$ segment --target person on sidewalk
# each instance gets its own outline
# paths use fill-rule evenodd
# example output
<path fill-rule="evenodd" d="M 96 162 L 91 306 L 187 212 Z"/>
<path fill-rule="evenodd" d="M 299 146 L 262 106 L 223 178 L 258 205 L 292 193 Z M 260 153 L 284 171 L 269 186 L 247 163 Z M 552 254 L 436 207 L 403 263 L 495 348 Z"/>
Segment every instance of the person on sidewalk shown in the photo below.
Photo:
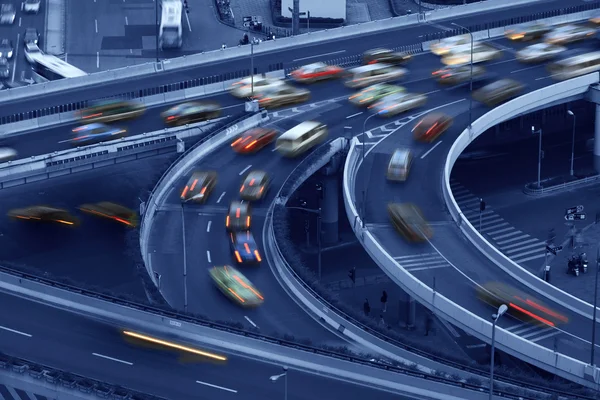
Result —
<path fill-rule="evenodd" d="M 388 296 L 386 291 L 384 290 L 383 289 L 382 295 L 380 300 L 382 304 L 382 312 L 384 312 L 385 313 L 387 309 L 387 304 Z"/>
<path fill-rule="evenodd" d="M 365 299 L 365 301 L 363 305 L 364 314 L 368 317 L 370 313 L 371 309 L 368 299 Z"/>

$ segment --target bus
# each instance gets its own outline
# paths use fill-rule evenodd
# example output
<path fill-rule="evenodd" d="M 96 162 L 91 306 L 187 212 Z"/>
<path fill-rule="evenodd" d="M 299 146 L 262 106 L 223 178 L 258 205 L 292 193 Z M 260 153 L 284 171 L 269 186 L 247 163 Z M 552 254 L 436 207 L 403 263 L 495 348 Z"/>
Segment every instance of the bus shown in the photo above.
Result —
<path fill-rule="evenodd" d="M 181 0 L 163 0 L 162 5 L 162 13 L 159 31 L 159 44 L 161 49 L 172 48 L 180 48 L 182 45 L 182 32 L 183 34 L 182 26 L 183 6 Z"/>
<path fill-rule="evenodd" d="M 55 56 L 46 54 L 39 49 L 35 44 L 28 44 L 25 51 L 26 60 L 31 64 L 33 71 L 33 80 L 38 83 L 48 82 L 47 81 L 84 76 L 88 75 L 87 73 L 71 65 Z"/>

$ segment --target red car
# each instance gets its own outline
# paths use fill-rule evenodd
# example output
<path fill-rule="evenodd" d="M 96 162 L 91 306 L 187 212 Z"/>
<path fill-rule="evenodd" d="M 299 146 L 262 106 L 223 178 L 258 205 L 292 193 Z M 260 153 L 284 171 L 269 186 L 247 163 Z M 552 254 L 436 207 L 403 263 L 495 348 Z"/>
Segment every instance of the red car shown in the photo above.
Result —
<path fill-rule="evenodd" d="M 274 141 L 278 133 L 276 130 L 268 128 L 254 128 L 245 132 L 230 145 L 235 152 L 248 154 L 256 152 L 263 148 Z"/>
<path fill-rule="evenodd" d="M 420 120 L 413 130 L 415 140 L 422 141 L 430 143 L 434 141 L 452 125 L 453 121 L 452 117 L 441 113 L 431 113 Z"/>
<path fill-rule="evenodd" d="M 344 72 L 343 68 L 336 66 L 330 66 L 324 63 L 320 62 L 304 66 L 292 72 L 289 76 L 295 81 L 305 83 L 310 83 L 322 80 L 333 79 L 341 77 Z"/>

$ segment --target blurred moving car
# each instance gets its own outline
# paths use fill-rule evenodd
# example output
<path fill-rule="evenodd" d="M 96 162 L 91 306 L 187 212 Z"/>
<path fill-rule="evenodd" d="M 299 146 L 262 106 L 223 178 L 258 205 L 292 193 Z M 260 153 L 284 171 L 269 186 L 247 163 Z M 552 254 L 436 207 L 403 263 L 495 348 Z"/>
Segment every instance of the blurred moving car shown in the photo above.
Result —
<path fill-rule="evenodd" d="M 8 39 L 1 39 L 0 42 L 0 57 L 9 59 L 13 58 L 14 48 L 12 41 Z"/>
<path fill-rule="evenodd" d="M 128 130 L 115 127 L 113 127 L 100 123 L 93 123 L 73 128 L 72 133 L 76 136 L 71 141 L 71 143 L 77 146 L 87 144 L 113 140 L 125 136 Z"/>
<path fill-rule="evenodd" d="M 45 222 L 56 222 L 61 224 L 73 226 L 79 224 L 79 219 L 72 215 L 66 210 L 58 208 L 46 206 L 31 206 L 24 208 L 10 210 L 7 215 L 12 218 L 26 220 Z"/>
<path fill-rule="evenodd" d="M 13 24 L 15 20 L 16 16 L 16 10 L 13 4 L 7 3 L 0 5 L 0 24 Z"/>
<path fill-rule="evenodd" d="M 261 107 L 266 108 L 273 108 L 285 105 L 299 103 L 307 101 L 310 97 L 310 91 L 305 89 L 298 88 L 290 86 L 280 86 L 266 89 L 260 93 L 253 96 L 257 99 Z"/>
<path fill-rule="evenodd" d="M 249 202 L 235 201 L 231 201 L 227 214 L 225 224 L 227 231 L 245 231 L 250 229 L 251 225 L 251 206 Z"/>
<path fill-rule="evenodd" d="M 264 197 L 268 190 L 270 180 L 267 173 L 264 171 L 259 170 L 255 170 L 248 173 L 241 185 L 240 190 L 240 199 L 248 201 L 258 201 Z"/>
<path fill-rule="evenodd" d="M 400 86 L 393 85 L 381 83 L 370 86 L 364 89 L 349 97 L 349 101 L 353 104 L 359 106 L 368 106 L 380 100 L 389 95 L 398 93 L 402 93 L 406 91 L 406 89 Z"/>
<path fill-rule="evenodd" d="M 433 232 L 423 216 L 421 210 L 413 204 L 407 203 L 390 203 L 387 207 L 388 213 L 392 223 L 396 230 L 410 242 L 425 242 L 433 236 Z"/>
<path fill-rule="evenodd" d="M 38 45 L 38 49 L 39 47 L 39 43 L 40 35 L 37 30 L 36 28 L 27 28 L 24 35 L 24 45 L 31 44 L 33 44 Z"/>
<path fill-rule="evenodd" d="M 0 162 L 5 162 L 10 161 L 16 158 L 17 156 L 17 151 L 11 148 L 5 147 L 0 147 Z"/>
<path fill-rule="evenodd" d="M 555 80 L 565 80 L 584 75 L 593 72 L 600 71 L 600 52 L 597 51 L 571 57 L 561 59 L 548 64 L 547 69 Z"/>
<path fill-rule="evenodd" d="M 247 278 L 236 269 L 230 266 L 215 266 L 209 270 L 209 273 L 214 282 L 223 294 L 239 305 L 246 307 L 255 307 L 260 305 L 264 302 L 264 298 L 261 293 L 257 290 Z"/>
<path fill-rule="evenodd" d="M 408 62 L 412 58 L 411 55 L 404 53 L 382 48 L 376 48 L 378 49 L 367 50 L 363 55 L 363 60 L 365 64 L 384 63 L 392 65 L 402 64 Z"/>
<path fill-rule="evenodd" d="M 505 37 L 511 40 L 518 41 L 526 41 L 538 39 L 542 38 L 546 34 L 552 30 L 552 27 L 546 24 L 539 22 L 534 22 L 520 25 L 512 29 L 505 31 Z"/>
<path fill-rule="evenodd" d="M 214 171 L 196 171 L 191 176 L 183 190 L 180 196 L 181 202 L 187 202 L 204 203 L 216 185 L 217 181 L 217 173 Z"/>
<path fill-rule="evenodd" d="M 25 0 L 23 3 L 23 11 L 26 13 L 32 13 L 36 14 L 39 12 L 40 8 L 41 0 Z"/>
<path fill-rule="evenodd" d="M 282 134 L 276 141 L 276 148 L 278 152 L 287 157 L 295 157 L 316 146 L 322 142 L 327 138 L 328 132 L 327 126 L 322 123 L 314 121 L 305 121 Z"/>
<path fill-rule="evenodd" d="M 293 81 L 304 83 L 311 83 L 324 80 L 340 78 L 344 72 L 343 68 L 336 66 L 330 66 L 322 62 L 316 62 L 318 63 L 309 64 L 291 72 L 289 76 Z"/>
<path fill-rule="evenodd" d="M 413 129 L 413 132 L 415 140 L 431 143 L 437 139 L 440 135 L 450 128 L 453 122 L 453 118 L 443 113 L 430 113 L 421 119 Z"/>
<path fill-rule="evenodd" d="M 274 87 L 287 86 L 286 82 L 280 79 L 270 78 L 260 75 L 253 75 L 255 76 L 245 78 L 233 84 L 230 89 L 230 93 L 235 97 L 240 98 L 246 98 L 256 94 L 262 93 L 263 91 Z M 251 89 L 253 85 L 254 90 Z"/>
<path fill-rule="evenodd" d="M 526 63 L 541 62 L 549 60 L 554 58 L 561 53 L 567 50 L 566 47 L 545 43 L 538 43 L 530 46 L 528 46 L 516 52 L 516 56 L 517 60 Z"/>
<path fill-rule="evenodd" d="M 373 108 L 376 113 L 385 117 L 390 117 L 409 110 L 420 107 L 426 104 L 427 100 L 427 96 L 422 94 L 404 93 L 400 93 L 387 96 L 379 102 L 368 107 Z"/>
<path fill-rule="evenodd" d="M 8 79 L 10 76 L 10 66 L 9 61 L 5 58 L 1 57 L 3 58 L 0 58 L 0 78 L 4 79 Z"/>
<path fill-rule="evenodd" d="M 361 88 L 378 83 L 384 83 L 398 80 L 407 75 L 408 70 L 382 63 L 376 63 L 355 68 L 348 70 L 348 74 L 349 78 L 344 83 L 347 87 L 354 88 Z"/>
<path fill-rule="evenodd" d="M 453 48 L 440 60 L 446 66 L 471 64 L 471 56 L 473 64 L 485 62 L 492 60 L 497 59 L 502 57 L 502 50 L 483 43 L 474 43 L 471 55 L 471 46 L 470 44 Z"/>
<path fill-rule="evenodd" d="M 162 113 L 161 116 L 166 124 L 174 126 L 185 125 L 193 122 L 204 121 L 214 119 L 220 115 L 221 111 L 220 105 L 216 103 L 206 102 L 186 102 L 172 107 Z"/>
<path fill-rule="evenodd" d="M 252 233 L 249 231 L 245 231 L 241 232 L 230 232 L 231 249 L 233 257 L 238 264 L 255 264 L 260 263 L 262 259 L 258 250 L 258 247 Z"/>
<path fill-rule="evenodd" d="M 145 106 L 141 103 L 131 101 L 113 100 L 107 100 L 105 101 L 98 102 L 79 112 L 79 115 L 81 119 L 87 122 L 111 122 L 139 117 L 145 112 Z"/>
<path fill-rule="evenodd" d="M 413 160 L 413 156 L 411 150 L 407 148 L 400 148 L 395 150 L 390 159 L 387 170 L 386 175 L 387 180 L 394 181 L 405 181 L 408 177 Z"/>
<path fill-rule="evenodd" d="M 473 92 L 472 96 L 476 100 L 490 106 L 494 106 L 517 96 L 523 91 L 524 87 L 521 83 L 511 79 L 502 79 L 489 84 Z"/>
<path fill-rule="evenodd" d="M 231 146 L 233 150 L 239 153 L 255 153 L 274 141 L 277 134 L 276 130 L 271 128 L 258 127 L 249 130 L 241 134 L 241 136 L 232 142 Z"/>
<path fill-rule="evenodd" d="M 455 47 L 471 43 L 471 36 L 467 34 L 448 38 L 441 39 L 440 42 L 431 45 L 430 49 L 433 54 L 440 56 L 444 56 L 449 53 Z"/>
<path fill-rule="evenodd" d="M 579 41 L 594 37 L 596 32 L 595 29 L 580 25 L 573 25 L 569 24 L 558 27 L 545 35 L 544 36 L 544 41 L 549 44 L 562 45 Z"/>
<path fill-rule="evenodd" d="M 467 65 L 461 65 L 447 66 L 433 72 L 432 74 L 439 84 L 455 85 L 468 82 L 471 80 L 471 73 L 474 80 L 478 79 L 485 75 L 485 68 L 474 64 L 471 72 L 471 64 Z"/>
<path fill-rule="evenodd" d="M 88 204 L 83 204 L 77 208 L 81 211 L 93 215 L 113 220 L 133 228 L 138 226 L 139 222 L 139 215 L 133 210 L 115 203 L 109 202 L 98 202 L 100 203 Z"/>
<path fill-rule="evenodd" d="M 600 25 L 600 13 L 591 17 L 589 20 L 592 24 Z"/>
<path fill-rule="evenodd" d="M 481 286 L 477 286 L 477 293 L 479 298 L 486 303 L 497 309 L 500 305 L 505 304 L 508 306 L 509 312 L 512 316 L 525 322 L 530 322 L 549 326 L 553 327 L 562 324 L 568 323 L 569 318 L 553 310 L 538 300 L 531 298 L 528 294 L 506 284 L 499 282 L 490 282 Z"/>

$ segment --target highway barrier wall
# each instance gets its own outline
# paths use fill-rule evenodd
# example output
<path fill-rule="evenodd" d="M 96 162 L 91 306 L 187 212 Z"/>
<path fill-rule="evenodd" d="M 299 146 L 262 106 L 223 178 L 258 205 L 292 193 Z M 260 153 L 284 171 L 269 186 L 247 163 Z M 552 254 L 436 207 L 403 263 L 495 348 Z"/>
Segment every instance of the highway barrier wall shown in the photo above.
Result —
<path fill-rule="evenodd" d="M 201 136 L 218 127 L 226 117 L 211 121 L 203 122 L 181 127 L 171 128 L 115 140 L 108 142 L 31 157 L 7 162 L 0 164 L 0 189 L 8 188 L 16 186 L 94 169 L 175 151 L 177 144 L 194 137 Z"/>
<path fill-rule="evenodd" d="M 489 399 L 481 385 L 454 380 L 380 362 L 357 357 L 351 354 L 343 354 L 253 333 L 205 321 L 192 317 L 90 292 L 26 274 L 0 271 L 0 291 L 6 292 L 92 318 L 114 326 L 176 342 L 199 345 L 211 349 L 287 366 L 291 369 L 318 374 L 327 378 L 350 381 L 362 385 L 427 400 L 484 400 Z M 530 399 L 521 395 L 503 393 L 501 398 L 518 399 Z"/>
<path fill-rule="evenodd" d="M 149 275 L 156 287 L 158 287 L 158 283 L 151 265 L 150 258 L 148 254 L 148 241 L 154 217 L 168 192 L 176 181 L 183 175 L 189 172 L 193 166 L 210 152 L 228 142 L 234 137 L 249 129 L 255 127 L 268 121 L 269 117 L 267 113 L 261 111 L 249 117 L 244 116 L 222 129 L 215 131 L 196 144 L 193 148 L 190 149 L 165 172 L 153 190 L 147 202 L 142 218 L 140 230 L 140 247 L 143 260 Z"/>
<path fill-rule="evenodd" d="M 66 79 L 24 87 L 5 90 L 0 93 L 0 103 L 53 93 L 69 91 L 77 88 L 90 87 L 102 85 L 109 81 L 118 81 L 143 77 L 149 77 L 168 71 L 182 71 L 200 65 L 246 58 L 249 54 L 249 46 L 239 46 L 234 48 L 223 49 L 150 63 L 95 73 L 84 77 Z M 263 42 L 253 50 L 256 55 L 275 52 L 285 49 L 368 34 L 383 32 L 408 26 L 416 25 L 422 22 L 432 22 L 477 14 L 485 11 L 506 9 L 515 6 L 544 1 L 542 0 L 489 0 L 484 2 L 430 11 L 423 14 L 414 14 L 326 30 L 318 31 L 286 38 Z M 590 3 L 556 10 L 561 13 L 577 12 L 600 7 L 599 3 Z M 466 27 L 474 31 L 496 27 L 498 24 L 487 25 L 479 27 Z M 533 20 L 527 17 L 514 22 L 518 23 Z M 511 25 L 510 21 L 504 25 Z"/>
<path fill-rule="evenodd" d="M 371 257 L 392 280 L 417 301 L 425 306 L 441 318 L 483 341 L 490 343 L 492 334 L 492 326 L 491 322 L 476 315 L 445 297 L 422 282 L 400 265 L 379 243 L 372 233 L 364 226 L 356 207 L 354 184 L 361 157 L 360 146 L 357 139 L 353 139 L 344 169 L 343 188 L 344 201 L 348 219 L 359 241 Z M 495 338 L 497 347 L 503 351 L 531 364 L 584 386 L 595 388 L 597 384 L 590 380 L 590 367 L 585 363 L 549 349 L 527 340 L 497 326 Z M 594 377 L 598 377 L 598 368 L 592 368 Z"/>

